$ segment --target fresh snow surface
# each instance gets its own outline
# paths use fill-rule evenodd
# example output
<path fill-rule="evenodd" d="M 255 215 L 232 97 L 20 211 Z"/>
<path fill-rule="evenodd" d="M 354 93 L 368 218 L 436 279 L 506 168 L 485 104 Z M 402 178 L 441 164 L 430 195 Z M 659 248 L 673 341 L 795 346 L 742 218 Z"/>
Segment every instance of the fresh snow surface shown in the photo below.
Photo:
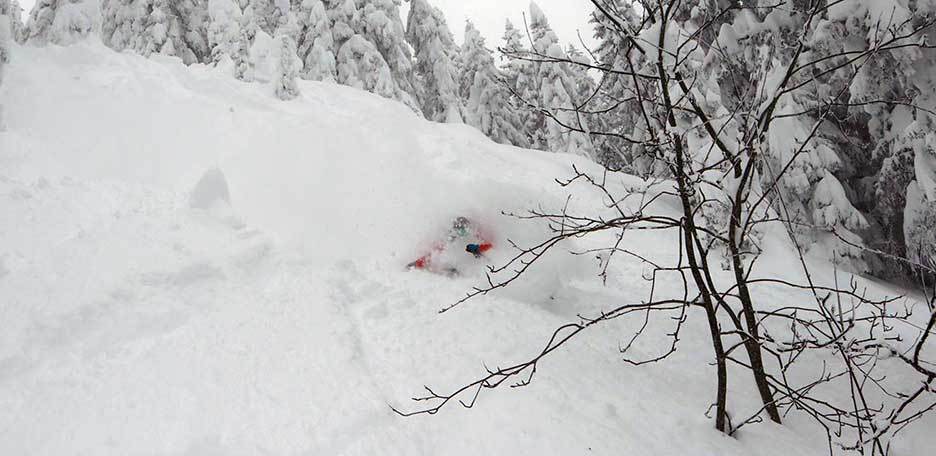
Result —
<path fill-rule="evenodd" d="M 545 236 L 545 227 L 500 215 L 541 206 L 549 210 L 601 211 L 601 196 L 584 187 L 560 188 L 552 179 L 571 175 L 571 164 L 596 172 L 584 158 L 498 146 L 467 126 L 427 123 L 402 105 L 346 86 L 300 81 L 301 97 L 284 103 L 274 98 L 269 85 L 244 83 L 204 66 L 185 67 L 176 59 L 115 53 L 94 42 L 68 47 L 14 48 L 14 58 L 0 91 L 7 127 L 0 135 L 0 449 L 0 454 L 361 455 L 514 455 L 518 454 L 741 455 L 824 454 L 826 437 L 803 417 L 792 414 L 784 426 L 763 423 L 745 427 L 735 439 L 718 434 L 705 414 L 715 392 L 702 316 L 692 311 L 678 352 L 667 361 L 634 368 L 621 361 L 618 348 L 641 322 L 622 320 L 591 330 L 542 362 L 530 387 L 486 391 L 472 410 L 453 405 L 436 415 L 400 418 L 389 408 L 415 409 L 424 384 L 444 392 L 484 374 L 483 365 L 505 365 L 534 355 L 556 326 L 647 295 L 640 262 L 620 256 L 602 286 L 593 257 L 551 254 L 516 286 L 437 314 L 480 280 L 481 264 L 466 264 L 462 277 L 449 278 L 402 267 L 427 250 L 454 215 L 469 215 L 497 234 L 493 263 L 508 256 L 507 238 L 527 245 Z M 639 232 L 626 237 L 633 250 L 667 262 L 676 256 L 673 233 Z M 931 419 L 906 432 L 893 446 L 894 455 L 925 454 L 933 443 Z M 730 409 L 739 416 L 757 407 L 749 375 L 732 371 Z M 789 276 L 797 263 L 780 253 L 790 248 L 775 235 L 762 266 Z M 662 350 L 669 324 L 664 319 L 634 353 L 651 357 Z M 608 244 L 607 236 L 560 248 L 576 251 Z M 791 299 L 790 291 L 764 290 L 774 300 Z M 636 179 L 614 176 L 617 188 L 638 183 Z M 663 200 L 657 210 L 672 213 L 675 207 Z"/>

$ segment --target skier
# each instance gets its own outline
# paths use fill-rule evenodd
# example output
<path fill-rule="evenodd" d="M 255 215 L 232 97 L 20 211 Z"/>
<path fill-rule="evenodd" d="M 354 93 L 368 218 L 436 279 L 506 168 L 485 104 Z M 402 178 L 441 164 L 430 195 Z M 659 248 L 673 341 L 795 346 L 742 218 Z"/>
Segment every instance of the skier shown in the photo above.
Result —
<path fill-rule="evenodd" d="M 490 250 L 493 246 L 488 237 L 473 223 L 467 217 L 459 216 L 454 219 L 445 239 L 439 241 L 433 246 L 432 251 L 424 255 L 407 265 L 408 268 L 424 269 L 434 272 L 442 272 L 452 276 L 459 272 L 454 266 L 433 264 L 433 257 L 437 257 L 454 245 L 464 243 L 464 251 L 479 259 L 484 253 Z"/>

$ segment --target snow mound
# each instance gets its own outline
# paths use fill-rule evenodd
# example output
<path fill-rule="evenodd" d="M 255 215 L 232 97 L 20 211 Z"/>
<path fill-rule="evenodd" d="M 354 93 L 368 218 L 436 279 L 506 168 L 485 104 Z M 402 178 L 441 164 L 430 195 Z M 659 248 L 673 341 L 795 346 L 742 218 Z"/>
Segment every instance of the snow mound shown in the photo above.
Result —
<path fill-rule="evenodd" d="M 192 191 L 189 200 L 189 207 L 207 210 L 218 205 L 230 205 L 230 196 L 227 181 L 222 171 L 217 168 L 213 168 L 206 171 L 199 180 Z"/>

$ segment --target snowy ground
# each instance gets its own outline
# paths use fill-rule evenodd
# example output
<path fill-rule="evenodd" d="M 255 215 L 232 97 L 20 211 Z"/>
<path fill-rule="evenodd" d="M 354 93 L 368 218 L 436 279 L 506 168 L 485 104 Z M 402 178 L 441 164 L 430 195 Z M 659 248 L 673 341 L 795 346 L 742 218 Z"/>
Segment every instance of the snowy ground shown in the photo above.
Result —
<path fill-rule="evenodd" d="M 543 362 L 531 387 L 487 393 L 471 411 L 454 407 L 434 416 L 398 418 L 389 407 L 416 408 L 408 399 L 426 384 L 444 391 L 482 374 L 482 365 L 521 361 L 540 348 L 553 328 L 586 313 L 643 295 L 642 266 L 627 259 L 615 264 L 608 286 L 601 286 L 589 259 L 553 257 L 516 288 L 478 299 L 440 316 L 436 310 L 460 297 L 475 281 L 403 270 L 455 214 L 469 214 L 505 237 L 523 242 L 538 239 L 543 230 L 499 215 L 500 210 L 563 206 L 567 195 L 552 179 L 570 174 L 570 165 L 592 166 L 580 158 L 521 150 L 493 144 L 471 128 L 427 123 L 396 103 L 346 87 L 301 81 L 302 98 L 292 102 L 277 102 L 264 86 L 243 84 L 204 67 L 187 68 L 174 60 L 115 53 L 99 45 L 84 44 L 69 48 L 16 49 L 0 94 L 7 126 L 0 139 L 0 454 L 175 454 L 198 455 L 310 454 L 730 454 L 819 454 L 825 451 L 825 437 L 795 415 L 783 426 L 764 424 L 747 427 L 737 439 L 720 436 L 704 413 L 713 396 L 709 347 L 685 343 L 671 361 L 635 368 L 620 361 L 616 345 L 633 331 L 634 322 L 621 321 L 591 332 Z M 640 233 L 629 238 L 637 251 L 663 258 L 674 255 L 670 234 Z M 920 431 L 934 424 L 925 421 L 896 444 L 893 454 L 922 455 L 934 440 Z M 749 377 L 737 373 L 729 389 L 739 413 L 756 403 Z M 598 209 L 598 196 L 577 190 L 573 206 Z M 697 314 L 686 331 L 705 334 Z M 776 257 L 768 265 L 784 271 L 789 260 Z M 650 355 L 659 349 L 647 343 L 637 349 Z"/>

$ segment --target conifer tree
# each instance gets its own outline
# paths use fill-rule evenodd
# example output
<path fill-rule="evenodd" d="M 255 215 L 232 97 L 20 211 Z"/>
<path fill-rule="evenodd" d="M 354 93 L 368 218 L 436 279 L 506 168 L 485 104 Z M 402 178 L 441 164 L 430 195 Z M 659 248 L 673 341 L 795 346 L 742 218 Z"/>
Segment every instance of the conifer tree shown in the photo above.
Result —
<path fill-rule="evenodd" d="M 135 49 L 134 40 L 141 36 L 144 28 L 144 12 L 150 0 L 108 0 L 102 3 L 103 16 L 102 31 L 102 38 L 105 44 L 117 50 Z"/>
<path fill-rule="evenodd" d="M 524 139 L 523 144 L 527 147 L 534 147 L 533 134 L 545 120 L 541 113 L 532 109 L 531 104 L 535 103 L 538 97 L 537 90 L 534 86 L 535 68 L 530 60 L 530 52 L 523 33 L 514 26 L 508 18 L 505 22 L 505 31 L 503 36 L 502 57 L 502 69 L 503 79 L 510 92 L 509 105 L 516 110 L 519 120 L 519 130 Z"/>
<path fill-rule="evenodd" d="M 118 50 L 129 49 L 146 56 L 156 53 L 166 55 L 181 56 L 180 52 L 187 49 L 182 36 L 179 21 L 171 0 L 107 0 L 102 3 L 102 40 L 109 46 Z"/>
<path fill-rule="evenodd" d="M 527 138 L 522 132 L 522 123 L 515 107 L 510 104 L 510 94 L 503 76 L 496 66 L 491 52 L 485 46 L 484 39 L 470 21 L 466 25 L 464 39 L 459 58 L 460 73 L 458 79 L 459 88 L 458 95 L 465 103 L 464 116 L 466 123 L 470 124 L 495 141 L 504 144 L 509 144 L 521 147 L 527 147 Z"/>
<path fill-rule="evenodd" d="M 556 152 L 564 152 L 592 156 L 592 147 L 590 139 L 587 134 L 575 130 L 588 131 L 587 121 L 574 113 L 576 106 L 572 95 L 576 93 L 575 79 L 568 63 L 549 63 L 533 62 L 535 73 L 529 82 L 518 80 L 518 85 L 523 85 L 525 100 L 535 100 L 540 111 L 548 111 L 553 118 L 546 121 L 539 116 L 535 116 L 527 124 L 527 128 L 533 133 L 533 147 Z M 551 28 L 545 15 L 535 2 L 530 4 L 530 33 L 533 43 L 533 52 L 540 58 L 564 60 L 569 58 L 559 44 L 557 37 Z"/>
<path fill-rule="evenodd" d="M 292 38 L 286 30 L 277 36 L 277 40 L 280 46 L 274 82 L 275 92 L 278 98 L 282 100 L 289 100 L 299 96 L 299 90 L 296 79 L 297 79 L 302 63 L 296 55 L 296 48 Z"/>
<path fill-rule="evenodd" d="M 274 35 L 279 21 L 280 13 L 275 0 L 248 0 L 248 4 L 255 16 L 255 22 L 258 28 L 270 36 Z"/>
<path fill-rule="evenodd" d="M 304 64 L 301 75 L 303 79 L 336 81 L 337 74 L 335 57 L 336 51 L 330 23 L 322 0 L 307 0 L 302 3 L 299 15 L 301 30 L 297 45 L 298 55 Z"/>
<path fill-rule="evenodd" d="M 505 22 L 505 31 L 502 39 L 503 43 L 501 56 L 503 73 L 509 87 L 516 88 L 519 76 L 527 65 L 528 62 L 516 57 L 525 56 L 528 50 L 524 43 L 522 33 L 514 27 L 511 21 L 508 18 Z"/>
<path fill-rule="evenodd" d="M 338 83 L 366 90 L 388 98 L 394 98 L 396 94 L 396 88 L 389 67 L 373 44 L 360 35 L 354 34 L 340 47 L 337 59 L 337 67 Z"/>
<path fill-rule="evenodd" d="M 10 59 L 10 46 L 14 39 L 12 23 L 14 19 L 10 16 L 16 12 L 9 0 L 0 0 L 0 86 L 2 86 L 4 78 L 5 68 Z M 0 104 L 0 131 L 4 130 L 3 106 Z"/>
<path fill-rule="evenodd" d="M 641 57 L 624 34 L 617 28 L 622 27 L 628 34 L 638 30 L 640 23 L 632 3 L 624 0 L 605 0 L 602 4 L 603 11 L 597 9 L 591 14 L 589 22 L 593 25 L 593 35 L 597 43 L 594 53 L 598 60 L 597 65 L 612 71 L 603 71 L 595 99 L 591 106 L 602 114 L 589 119 L 595 130 L 614 134 L 593 139 L 598 162 L 613 169 L 625 168 L 632 172 L 643 174 L 651 171 L 652 157 L 644 155 L 630 143 L 617 135 L 634 136 L 634 129 L 644 128 L 640 119 L 635 87 L 637 79 L 621 74 L 629 71 L 630 62 L 639 61 Z"/>
<path fill-rule="evenodd" d="M 104 0 L 101 5 L 102 12 L 101 36 L 103 43 L 116 50 L 131 50 L 145 56 L 159 54 L 179 57 L 186 64 L 211 62 L 212 56 L 212 49 L 208 42 L 208 28 L 210 21 L 208 10 L 209 2 L 205 0 Z"/>
<path fill-rule="evenodd" d="M 570 60 L 579 64 L 571 64 L 567 67 L 572 78 L 574 87 L 572 93 L 570 94 L 577 105 L 582 105 L 591 100 L 595 93 L 596 87 L 596 83 L 588 73 L 587 69 L 591 62 L 578 48 L 569 43 L 566 50 L 566 54 Z"/>
<path fill-rule="evenodd" d="M 50 43 L 62 45 L 72 44 L 86 37 L 90 34 L 99 31 L 101 26 L 101 14 L 99 2 L 92 0 L 39 0 L 31 11 L 27 27 L 26 40 L 34 44 L 42 45 Z"/>
<path fill-rule="evenodd" d="M 331 22 L 333 45 L 336 50 L 336 74 L 339 83 L 361 88 L 402 102 L 415 111 L 422 113 L 415 97 L 416 90 L 413 81 L 411 56 L 404 35 L 398 7 L 394 0 L 324 0 L 326 14 Z"/>
<path fill-rule="evenodd" d="M 354 0 L 322 0 L 326 9 L 326 14 L 331 24 L 333 40 L 337 49 L 341 48 L 344 43 L 357 33 L 356 30 L 360 29 L 361 14 Z"/>
<path fill-rule="evenodd" d="M 176 51 L 186 64 L 209 62 L 211 57 L 211 48 L 208 42 L 207 29 L 210 21 L 207 6 L 207 0 L 175 0 L 171 4 L 173 12 L 172 16 L 175 20 L 172 28 Z M 185 48 L 179 53 L 179 44 Z"/>
<path fill-rule="evenodd" d="M 168 0 L 152 0 L 149 11 L 144 20 L 144 24 L 143 39 L 141 45 L 142 51 L 140 53 L 146 56 L 156 53 L 160 53 L 168 55 L 174 55 L 174 48 L 171 42 L 168 38 L 170 13 Z"/>
<path fill-rule="evenodd" d="M 239 6 L 232 0 L 209 0 L 209 13 L 208 40 L 211 47 L 211 61 L 216 64 L 228 58 L 237 65 L 237 60 L 243 56 L 244 43 L 241 42 L 244 37 L 241 28 L 243 16 Z M 243 73 L 240 78 L 243 79 Z"/>
<path fill-rule="evenodd" d="M 415 111 L 420 112 L 420 107 L 418 101 L 418 91 L 413 66 L 413 58 L 408 44 L 405 37 L 405 29 L 403 24 L 399 6 L 401 0 L 357 0 L 361 12 L 358 33 L 373 44 L 388 65 L 395 87 L 395 98 L 408 106 Z"/>
<path fill-rule="evenodd" d="M 456 80 L 458 76 L 455 61 L 458 52 L 441 11 L 433 7 L 425 0 L 412 0 L 407 23 L 406 38 L 413 47 L 416 54 L 416 70 L 422 90 L 420 96 L 423 114 L 430 120 L 453 123 L 462 122 L 461 107 Z"/>
<path fill-rule="evenodd" d="M 7 16 L 10 26 L 10 38 L 11 42 L 23 43 L 25 40 L 25 36 L 26 30 L 22 18 L 23 9 L 18 1 L 19 0 L 9 0 L 6 13 L 0 13 Z"/>

